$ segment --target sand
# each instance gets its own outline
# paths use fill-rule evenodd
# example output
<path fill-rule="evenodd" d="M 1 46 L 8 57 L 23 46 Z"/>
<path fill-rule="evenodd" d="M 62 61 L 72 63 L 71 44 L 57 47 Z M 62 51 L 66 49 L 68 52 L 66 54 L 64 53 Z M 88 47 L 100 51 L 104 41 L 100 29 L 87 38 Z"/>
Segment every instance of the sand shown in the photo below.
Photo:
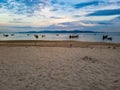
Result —
<path fill-rule="evenodd" d="M 2 42 L 0 45 L 0 90 L 120 90 L 120 45 L 112 44 L 88 44 L 82 43 L 82 45 L 73 43 L 71 42 L 65 44 L 65 46 L 62 42 L 62 45 L 56 42 L 53 43 L 55 44 L 51 44 L 47 42 L 43 43 L 41 46 L 37 45 L 38 46 L 32 45 L 30 47 L 30 43 L 29 41 L 29 45 L 19 45 L 18 42 L 13 44 L 7 44 Z M 56 44 L 57 47 L 52 47 Z M 73 44 L 70 47 L 69 44 Z M 45 44 L 48 43 L 47 45 Z M 49 47 L 46 46 L 48 45 Z"/>

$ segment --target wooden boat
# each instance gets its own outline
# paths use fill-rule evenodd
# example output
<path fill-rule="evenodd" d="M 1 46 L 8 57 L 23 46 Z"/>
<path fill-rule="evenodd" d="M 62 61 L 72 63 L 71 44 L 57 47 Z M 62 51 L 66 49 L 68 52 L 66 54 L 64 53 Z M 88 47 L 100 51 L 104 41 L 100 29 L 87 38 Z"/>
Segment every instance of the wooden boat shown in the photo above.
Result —
<path fill-rule="evenodd" d="M 70 39 L 73 38 L 79 38 L 79 35 L 70 35 L 69 37 Z"/>

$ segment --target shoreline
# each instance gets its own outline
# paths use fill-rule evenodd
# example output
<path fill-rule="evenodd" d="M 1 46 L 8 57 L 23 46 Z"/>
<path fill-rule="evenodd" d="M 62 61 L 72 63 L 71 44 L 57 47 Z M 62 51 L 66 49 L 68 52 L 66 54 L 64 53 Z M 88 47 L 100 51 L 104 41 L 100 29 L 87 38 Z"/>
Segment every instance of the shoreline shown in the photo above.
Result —
<path fill-rule="evenodd" d="M 48 47 L 84 47 L 99 46 L 109 46 L 116 47 L 120 47 L 120 44 L 116 43 L 112 43 L 100 42 L 91 42 L 77 41 L 68 41 L 70 40 L 66 41 L 56 41 L 42 40 L 17 40 L 13 41 L 15 40 L 12 40 L 8 41 L 0 41 L 0 46 L 33 46 Z"/>

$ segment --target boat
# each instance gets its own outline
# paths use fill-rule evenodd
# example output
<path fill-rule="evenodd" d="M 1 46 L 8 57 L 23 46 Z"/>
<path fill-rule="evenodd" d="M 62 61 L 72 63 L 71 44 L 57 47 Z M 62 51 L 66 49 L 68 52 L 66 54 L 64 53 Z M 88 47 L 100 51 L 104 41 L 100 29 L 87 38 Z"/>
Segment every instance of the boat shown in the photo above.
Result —
<path fill-rule="evenodd" d="M 79 35 L 69 35 L 70 40 L 72 38 L 79 38 Z"/>

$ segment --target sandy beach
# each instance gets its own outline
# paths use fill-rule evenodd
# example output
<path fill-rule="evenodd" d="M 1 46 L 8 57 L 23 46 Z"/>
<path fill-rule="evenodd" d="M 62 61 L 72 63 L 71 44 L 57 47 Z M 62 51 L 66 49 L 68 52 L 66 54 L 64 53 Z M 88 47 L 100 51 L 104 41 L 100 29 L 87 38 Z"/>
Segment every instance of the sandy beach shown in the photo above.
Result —
<path fill-rule="evenodd" d="M 36 41 L 3 41 L 1 42 L 0 43 L 0 90 L 120 90 L 120 44 L 100 43 L 81 42 L 67 41 Z"/>

